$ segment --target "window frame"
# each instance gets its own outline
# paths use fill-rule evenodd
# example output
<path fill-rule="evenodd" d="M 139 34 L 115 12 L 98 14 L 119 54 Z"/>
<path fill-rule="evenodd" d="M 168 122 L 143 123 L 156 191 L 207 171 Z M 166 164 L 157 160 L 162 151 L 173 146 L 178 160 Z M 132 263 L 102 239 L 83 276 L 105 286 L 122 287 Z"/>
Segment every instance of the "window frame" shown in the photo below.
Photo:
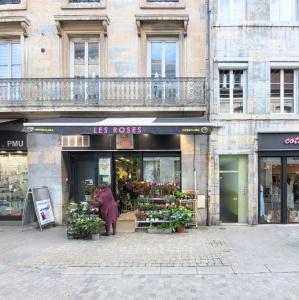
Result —
<path fill-rule="evenodd" d="M 150 2 L 147 0 L 140 0 L 140 8 L 149 9 L 169 9 L 186 8 L 186 0 L 179 0 L 175 2 L 165 1 L 154 2 Z"/>
<path fill-rule="evenodd" d="M 0 5 L 0 11 L 4 11 L 19 10 L 26 10 L 27 8 L 27 0 L 20 0 L 20 3 L 16 4 L 4 4 Z"/>
<path fill-rule="evenodd" d="M 10 79 L 14 79 L 22 78 L 23 73 L 23 69 L 22 50 L 22 46 L 21 39 L 0 39 L 0 45 L 3 44 L 7 44 L 9 45 L 8 54 L 8 60 L 7 64 L 8 68 L 8 76 L 5 78 Z M 12 77 L 12 44 L 19 44 L 20 48 L 20 54 L 19 52 L 20 58 L 19 56 L 20 62 L 20 77 Z"/>
<path fill-rule="evenodd" d="M 227 114 L 246 114 L 247 112 L 247 100 L 248 96 L 247 92 L 248 84 L 248 69 L 243 66 L 238 67 L 234 66 L 228 67 L 230 68 L 218 66 L 218 95 L 219 113 L 224 115 Z M 241 112 L 234 112 L 234 104 L 233 89 L 234 85 L 233 74 L 234 71 L 243 71 L 243 111 Z M 221 105 L 220 88 L 220 72 L 223 71 L 229 71 L 229 112 L 221 112 Z"/>
<path fill-rule="evenodd" d="M 274 0 L 270 0 L 270 22 L 273 23 L 279 23 L 286 24 L 290 22 L 294 23 L 295 22 L 299 22 L 299 1 L 297 0 L 292 0 L 292 10 L 293 14 L 292 15 L 292 19 L 290 20 L 285 20 L 287 21 L 280 20 L 280 9 L 279 12 L 279 20 L 273 20 L 273 8 L 272 1 Z M 278 1 L 283 1 L 281 0 L 280 0 Z"/>
<path fill-rule="evenodd" d="M 69 2 L 69 0 L 63 0 L 61 8 L 64 9 L 90 9 L 94 8 L 99 9 L 105 9 L 106 7 L 106 0 L 100 0 L 100 2 L 93 2 L 87 3 L 89 2 L 73 3 Z"/>
<path fill-rule="evenodd" d="M 70 64 L 70 77 L 75 78 L 74 71 L 74 65 L 75 67 L 74 60 L 74 44 L 77 42 L 84 42 L 84 61 L 85 59 L 84 66 L 84 78 L 90 78 L 88 75 L 88 43 L 91 42 L 97 42 L 98 44 L 99 65 L 99 69 L 98 72 L 100 78 L 101 74 L 101 45 L 100 38 L 93 38 L 83 37 L 81 38 L 71 38 L 70 40 L 70 44 L 69 48 L 70 50 L 69 54 Z"/>
<path fill-rule="evenodd" d="M 270 69 L 270 89 L 269 93 L 270 97 L 270 113 L 274 115 L 281 114 L 285 114 L 289 115 L 293 114 L 297 114 L 299 113 L 298 104 L 299 101 L 298 96 L 298 92 L 299 82 L 298 84 L 299 76 L 299 68 L 286 66 L 284 67 L 279 67 L 271 66 Z M 294 72 L 294 78 L 293 85 L 294 83 L 293 90 L 294 96 L 293 103 L 294 111 L 292 112 L 285 112 L 284 109 L 285 105 L 284 96 L 284 83 L 285 85 L 284 76 L 284 71 L 287 70 L 293 70 Z M 272 70 L 279 70 L 280 72 L 280 111 L 278 112 L 273 112 L 272 109 L 272 97 L 271 93 L 272 83 L 271 76 Z"/>
<path fill-rule="evenodd" d="M 232 4 L 234 0 L 228 0 L 229 2 L 229 19 L 226 21 L 225 21 L 221 18 L 220 9 L 220 2 L 223 0 L 218 0 L 218 5 L 217 9 L 218 13 L 218 17 L 217 19 L 219 24 L 239 24 L 245 22 L 247 19 L 247 0 L 242 0 L 243 12 L 243 19 L 239 21 L 235 21 L 234 18 L 234 13 L 233 6 Z"/>
<path fill-rule="evenodd" d="M 166 64 L 165 55 L 165 43 L 170 42 L 175 42 L 176 44 L 176 73 L 175 77 L 179 77 L 180 71 L 180 63 L 179 59 L 180 57 L 179 53 L 180 49 L 179 44 L 179 38 L 173 38 L 175 37 L 171 38 L 148 38 L 147 41 L 147 75 L 150 79 L 151 77 L 151 43 L 154 42 L 158 42 L 162 43 L 162 55 L 161 68 L 162 66 L 161 73 L 162 73 L 161 78 L 165 78 L 165 68 Z"/>

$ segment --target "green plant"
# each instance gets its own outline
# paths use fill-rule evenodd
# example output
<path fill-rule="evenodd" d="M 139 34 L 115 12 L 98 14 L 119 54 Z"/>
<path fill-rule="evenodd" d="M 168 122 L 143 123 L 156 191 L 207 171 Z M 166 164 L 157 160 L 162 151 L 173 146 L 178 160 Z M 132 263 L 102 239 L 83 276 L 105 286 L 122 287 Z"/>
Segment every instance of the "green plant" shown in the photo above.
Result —
<path fill-rule="evenodd" d="M 176 206 L 178 207 L 171 208 L 171 214 L 170 219 L 172 220 L 172 224 L 174 228 L 176 228 L 184 226 L 188 223 L 192 221 L 192 211 L 186 208 L 181 206 Z"/>
<path fill-rule="evenodd" d="M 98 209 L 91 206 L 89 203 L 85 202 L 77 203 L 71 202 L 68 207 L 67 213 L 68 215 L 68 226 L 67 231 L 68 235 L 75 235 L 82 238 L 88 236 L 93 233 L 98 233 L 100 228 L 101 224 L 103 224 L 103 220 L 98 216 Z"/>
<path fill-rule="evenodd" d="M 92 195 L 96 190 L 97 189 L 95 185 L 91 185 L 84 182 L 82 182 L 82 188 L 84 192 L 84 195 Z"/>

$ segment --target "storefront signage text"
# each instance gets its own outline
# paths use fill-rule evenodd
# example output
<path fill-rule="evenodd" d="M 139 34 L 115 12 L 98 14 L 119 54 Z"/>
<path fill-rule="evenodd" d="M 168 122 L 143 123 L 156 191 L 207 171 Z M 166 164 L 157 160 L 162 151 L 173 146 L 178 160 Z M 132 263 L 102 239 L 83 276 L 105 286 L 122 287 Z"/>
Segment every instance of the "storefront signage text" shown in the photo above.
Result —
<path fill-rule="evenodd" d="M 142 134 L 142 127 L 136 127 L 132 126 L 134 127 L 94 127 L 93 129 L 93 133 L 96 134 Z"/>
<path fill-rule="evenodd" d="M 299 136 L 295 137 L 291 138 L 292 137 L 285 139 L 284 143 L 288 145 L 291 144 L 297 144 L 295 145 L 299 144 Z"/>
<path fill-rule="evenodd" d="M 24 147 L 24 141 L 22 140 L 8 140 L 7 143 L 7 148 L 13 148 Z"/>

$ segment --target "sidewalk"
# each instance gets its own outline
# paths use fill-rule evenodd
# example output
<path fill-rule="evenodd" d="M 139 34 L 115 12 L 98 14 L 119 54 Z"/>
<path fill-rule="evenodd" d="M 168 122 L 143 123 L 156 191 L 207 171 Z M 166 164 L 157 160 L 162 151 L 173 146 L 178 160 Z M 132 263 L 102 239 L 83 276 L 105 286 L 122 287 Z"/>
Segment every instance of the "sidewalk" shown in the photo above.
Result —
<path fill-rule="evenodd" d="M 26 291 L 37 280 L 45 288 L 51 283 L 57 287 L 54 294 L 61 299 L 72 299 L 80 287 L 89 286 L 91 282 L 98 282 L 101 293 L 107 298 L 93 298 L 92 287 L 87 288 L 87 294 L 81 294 L 81 299 L 163 299 L 161 289 L 157 295 L 155 284 L 163 286 L 176 284 L 177 293 L 165 294 L 165 299 L 172 295 L 178 299 L 183 298 L 197 299 L 197 292 L 206 293 L 206 298 L 220 296 L 223 291 L 231 287 L 237 297 L 239 288 L 241 293 L 248 293 L 244 289 L 254 290 L 258 288 L 256 296 L 266 299 L 275 290 L 272 299 L 282 299 L 286 296 L 290 299 L 298 299 L 299 287 L 297 283 L 299 276 L 299 225 L 262 225 L 254 227 L 240 226 L 204 227 L 197 230 L 188 230 L 186 234 L 158 235 L 143 233 L 130 233 L 107 237 L 101 237 L 99 241 L 66 240 L 65 227 L 51 228 L 42 232 L 28 227 L 23 233 L 20 227 L 0 227 L 0 299 L 3 292 L 6 299 L 18 299 L 17 295 L 27 296 Z M 14 290 L 8 282 L 19 283 L 23 290 L 18 294 L 18 287 Z M 7 298 L 7 292 L 13 290 L 14 297 Z M 220 282 L 224 286 L 218 291 L 214 290 Z M 131 293 L 138 287 L 143 286 L 136 291 L 133 298 Z M 148 297 L 141 297 L 145 288 Z M 35 291 L 36 300 L 40 295 L 40 291 Z M 129 295 L 121 293 L 129 289 L 131 291 Z M 201 290 L 205 284 L 208 291 Z M 65 293 L 69 285 L 69 296 Z M 111 289 L 114 293 L 107 296 Z M 280 285 L 282 290 L 276 290 Z M 120 298 L 114 296 L 120 293 Z M 191 289 L 195 293 L 192 297 Z M 102 289 L 106 287 L 105 294 Z M 150 294 L 156 295 L 151 298 Z"/>

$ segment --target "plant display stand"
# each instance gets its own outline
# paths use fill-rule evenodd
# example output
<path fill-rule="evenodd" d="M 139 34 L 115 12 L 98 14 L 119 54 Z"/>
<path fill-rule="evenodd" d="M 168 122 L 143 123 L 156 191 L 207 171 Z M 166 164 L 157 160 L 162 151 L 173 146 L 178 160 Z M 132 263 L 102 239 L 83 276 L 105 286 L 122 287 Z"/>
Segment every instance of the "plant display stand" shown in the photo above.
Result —
<path fill-rule="evenodd" d="M 192 211 L 192 222 L 187 225 L 191 226 L 195 226 L 197 229 L 198 225 L 197 222 L 198 218 L 197 205 L 197 200 L 195 199 L 180 199 L 179 201 L 179 205 L 189 209 Z"/>

